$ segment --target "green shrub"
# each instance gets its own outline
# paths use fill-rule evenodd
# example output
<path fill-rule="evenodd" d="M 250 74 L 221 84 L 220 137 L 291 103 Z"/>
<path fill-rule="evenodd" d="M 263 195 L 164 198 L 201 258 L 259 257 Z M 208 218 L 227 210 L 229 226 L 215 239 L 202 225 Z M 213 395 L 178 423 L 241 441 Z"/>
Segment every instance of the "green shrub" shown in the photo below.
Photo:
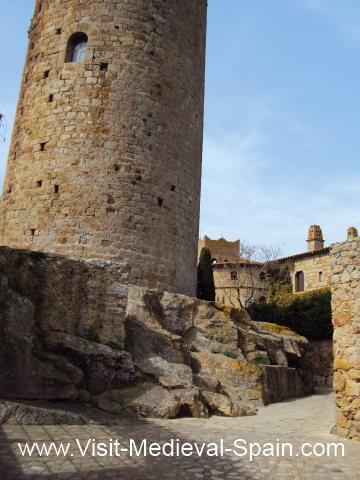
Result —
<path fill-rule="evenodd" d="M 259 353 L 257 353 L 254 359 L 254 363 L 259 364 L 266 364 L 267 362 L 266 358 L 264 358 L 264 356 Z"/>
<path fill-rule="evenodd" d="M 223 352 L 223 356 L 224 355 L 230 358 L 236 359 L 238 358 L 236 354 L 230 351 L 227 350 Z"/>
<path fill-rule="evenodd" d="M 274 323 L 286 326 L 292 329 L 299 334 L 311 340 L 320 339 L 331 339 L 333 331 L 331 309 L 331 292 L 329 288 L 326 288 L 314 291 L 295 294 L 289 291 L 289 287 L 285 285 L 277 289 L 270 302 L 266 303 L 254 303 L 249 307 L 248 312 L 253 320 Z"/>

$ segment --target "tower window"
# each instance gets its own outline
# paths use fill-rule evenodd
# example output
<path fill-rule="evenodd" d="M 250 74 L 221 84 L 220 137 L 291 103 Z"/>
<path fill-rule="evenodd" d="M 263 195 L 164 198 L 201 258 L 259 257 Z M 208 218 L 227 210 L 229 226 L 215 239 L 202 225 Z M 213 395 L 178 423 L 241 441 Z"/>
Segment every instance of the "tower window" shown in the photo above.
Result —
<path fill-rule="evenodd" d="M 260 272 L 259 275 L 259 280 L 263 280 L 261 281 L 265 280 L 265 272 Z"/>
<path fill-rule="evenodd" d="M 48 98 L 48 103 L 49 103 L 53 102 L 53 94 L 50 94 Z"/>
<path fill-rule="evenodd" d="M 59 185 L 54 185 L 54 193 L 59 193 Z"/>
<path fill-rule="evenodd" d="M 33 236 L 35 235 L 35 231 L 37 230 L 34 229 L 30 229 L 30 235 Z"/>
<path fill-rule="evenodd" d="M 40 180 L 36 182 L 36 184 L 37 188 L 41 188 L 42 186 L 42 180 Z"/>
<path fill-rule="evenodd" d="M 56 30 L 56 34 L 59 35 L 61 34 L 62 30 L 61 28 L 57 28 Z"/>
<path fill-rule="evenodd" d="M 231 280 L 237 280 L 238 278 L 238 272 L 236 271 L 232 271 L 231 274 Z"/>
<path fill-rule="evenodd" d="M 108 63 L 100 63 L 100 71 L 107 71 L 108 67 Z"/>
<path fill-rule="evenodd" d="M 79 62 L 85 60 L 88 41 L 88 38 L 86 34 L 81 32 L 77 32 L 70 37 L 68 43 L 66 57 L 66 62 Z"/>
<path fill-rule="evenodd" d="M 323 277 L 322 279 L 323 275 L 323 273 L 321 270 L 319 273 L 319 282 L 322 282 L 323 281 Z"/>
<path fill-rule="evenodd" d="M 40 143 L 40 151 L 44 151 L 45 149 L 46 142 L 42 143 Z"/>
<path fill-rule="evenodd" d="M 295 292 L 303 292 L 304 290 L 304 273 L 301 271 L 295 273 Z"/>
<path fill-rule="evenodd" d="M 44 78 L 48 78 L 50 73 L 50 70 L 46 70 L 45 72 L 44 70 L 43 77 Z"/>

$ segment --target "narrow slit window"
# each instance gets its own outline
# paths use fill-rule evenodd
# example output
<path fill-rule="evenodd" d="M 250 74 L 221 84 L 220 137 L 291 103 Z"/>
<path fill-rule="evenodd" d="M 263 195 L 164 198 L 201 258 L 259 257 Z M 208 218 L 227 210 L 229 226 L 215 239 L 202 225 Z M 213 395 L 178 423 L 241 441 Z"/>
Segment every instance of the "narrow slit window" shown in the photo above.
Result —
<path fill-rule="evenodd" d="M 31 236 L 35 236 L 35 233 L 36 229 L 30 229 L 30 234 Z"/>
<path fill-rule="evenodd" d="M 50 94 L 48 98 L 48 103 L 52 103 L 53 101 L 53 94 Z"/>
<path fill-rule="evenodd" d="M 44 70 L 43 78 L 48 78 L 50 73 L 50 70 L 46 70 L 45 72 Z"/>
<path fill-rule="evenodd" d="M 40 180 L 36 182 L 36 184 L 37 188 L 41 188 L 42 186 L 42 180 Z"/>
<path fill-rule="evenodd" d="M 46 142 L 42 142 L 44 143 L 40 143 L 40 151 L 44 151 L 45 149 Z"/>
<path fill-rule="evenodd" d="M 59 193 L 59 185 L 55 185 L 54 187 L 54 191 L 55 193 Z"/>
<path fill-rule="evenodd" d="M 86 53 L 88 41 L 88 38 L 86 34 L 81 32 L 77 32 L 70 37 L 68 43 L 66 58 L 66 62 L 77 62 L 84 61 L 86 57 Z"/>

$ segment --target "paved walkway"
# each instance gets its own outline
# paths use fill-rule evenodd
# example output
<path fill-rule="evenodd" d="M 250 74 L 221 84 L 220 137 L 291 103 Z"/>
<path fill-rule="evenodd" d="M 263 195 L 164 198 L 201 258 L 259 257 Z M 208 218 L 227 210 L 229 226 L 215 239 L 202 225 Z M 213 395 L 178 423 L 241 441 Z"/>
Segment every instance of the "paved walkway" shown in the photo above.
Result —
<path fill-rule="evenodd" d="M 328 433 L 333 422 L 333 395 L 328 391 L 323 391 L 318 395 L 272 405 L 261 409 L 259 415 L 254 417 L 230 418 L 214 417 L 208 420 L 184 418 L 175 420 L 150 420 L 139 422 L 125 421 L 123 425 L 111 427 L 107 426 L 2 426 L 0 438 L 0 480 L 22 479 L 83 480 L 113 480 L 209 479 L 213 480 L 228 479 L 254 480 L 299 479 L 334 480 L 359 479 L 360 465 L 360 444 L 343 440 Z M 109 444 L 117 438 L 120 442 L 120 448 L 128 448 L 131 437 L 136 443 L 137 449 L 144 438 L 151 442 L 163 443 L 178 439 L 184 442 L 198 442 L 198 448 L 202 448 L 200 442 L 224 442 L 224 447 L 241 454 L 250 448 L 249 442 L 265 443 L 282 441 L 293 444 L 293 456 L 258 456 L 251 463 L 248 456 L 238 457 L 233 451 L 225 452 L 223 456 L 194 456 L 167 457 L 163 455 L 156 457 L 146 456 L 130 457 L 128 452 L 122 452 L 120 457 L 110 456 Z M 53 452 L 48 458 L 37 455 L 21 457 L 17 442 L 44 442 L 48 445 L 52 442 L 70 444 L 67 456 L 56 456 Z M 327 442 L 344 443 L 345 457 L 331 457 L 304 456 L 299 453 L 304 442 L 314 445 L 320 443 L 326 446 Z M 107 456 L 91 456 L 89 449 L 104 441 L 108 449 Z M 85 455 L 81 455 L 76 438 L 83 449 L 89 440 L 89 448 Z M 240 443 L 234 446 L 234 439 L 243 439 Z M 323 447 L 316 445 L 316 450 L 319 454 Z M 307 445 L 306 454 L 311 447 Z M 103 453 L 100 448 L 96 453 Z"/>

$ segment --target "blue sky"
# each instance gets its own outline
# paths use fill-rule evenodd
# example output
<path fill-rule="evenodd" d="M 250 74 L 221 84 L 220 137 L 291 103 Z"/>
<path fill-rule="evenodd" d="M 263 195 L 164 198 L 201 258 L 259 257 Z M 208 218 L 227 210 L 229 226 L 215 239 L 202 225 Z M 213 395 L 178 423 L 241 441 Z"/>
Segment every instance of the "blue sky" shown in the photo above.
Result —
<path fill-rule="evenodd" d="M 230 240 L 238 238 L 251 243 L 280 244 L 284 255 L 306 250 L 307 228 L 311 223 L 322 225 L 326 244 L 345 239 L 347 226 L 360 226 L 360 4 L 357 0 L 209 0 L 203 175 L 200 233 L 216 238 L 222 235 Z M 1 62 L 0 91 L 0 110 L 7 115 L 10 131 L 16 104 L 27 40 L 26 34 L 33 8 L 32 0 L 0 0 Z M 0 174 L 2 179 L 9 143 L 0 145 Z"/>

